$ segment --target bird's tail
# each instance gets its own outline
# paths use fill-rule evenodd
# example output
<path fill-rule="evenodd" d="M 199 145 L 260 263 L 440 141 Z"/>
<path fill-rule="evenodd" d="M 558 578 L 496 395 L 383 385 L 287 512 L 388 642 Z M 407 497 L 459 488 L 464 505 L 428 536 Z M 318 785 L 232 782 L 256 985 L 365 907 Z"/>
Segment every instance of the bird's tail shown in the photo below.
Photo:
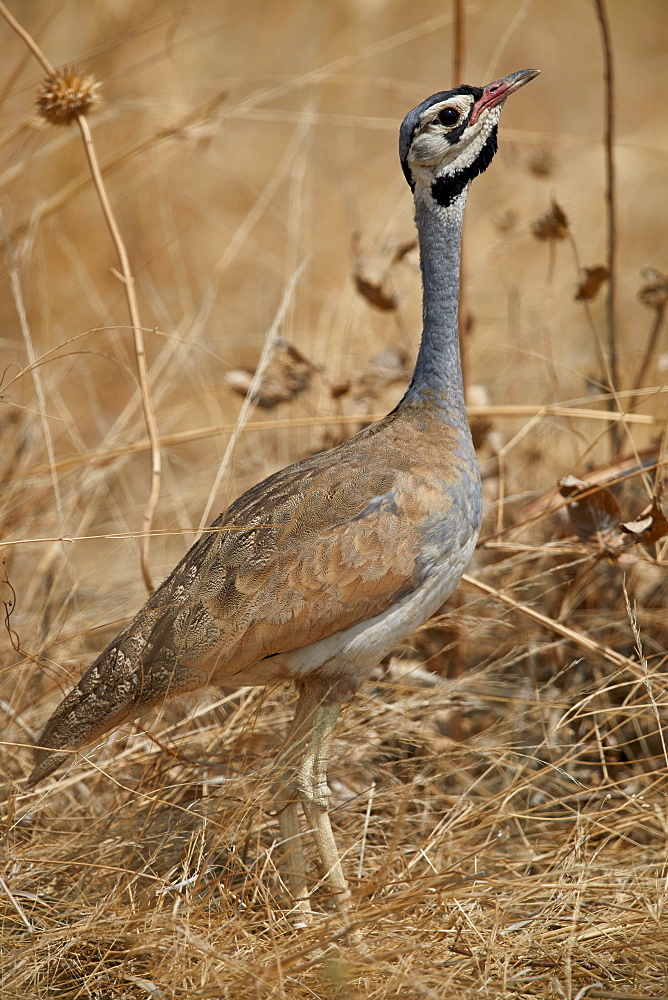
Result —
<path fill-rule="evenodd" d="M 73 751 L 95 742 L 113 727 L 173 694 L 193 690 L 209 683 L 209 674 L 196 669 L 192 664 L 202 661 L 202 651 L 208 651 L 220 634 L 210 615 L 206 615 L 193 582 L 198 577 L 208 581 L 207 566 L 215 556 L 220 533 L 212 530 L 201 537 L 128 626 L 109 644 L 56 709 L 40 735 L 35 754 L 35 765 L 28 782 L 34 784 L 52 773 L 71 756 Z M 211 528 L 220 525 L 220 517 Z"/>
<path fill-rule="evenodd" d="M 108 646 L 54 711 L 41 733 L 34 756 L 35 764 L 27 783 L 32 785 L 46 777 L 71 758 L 73 751 L 97 741 L 109 730 L 170 695 L 200 686 L 201 678 L 179 664 L 168 650 L 129 633 L 131 626 Z"/>

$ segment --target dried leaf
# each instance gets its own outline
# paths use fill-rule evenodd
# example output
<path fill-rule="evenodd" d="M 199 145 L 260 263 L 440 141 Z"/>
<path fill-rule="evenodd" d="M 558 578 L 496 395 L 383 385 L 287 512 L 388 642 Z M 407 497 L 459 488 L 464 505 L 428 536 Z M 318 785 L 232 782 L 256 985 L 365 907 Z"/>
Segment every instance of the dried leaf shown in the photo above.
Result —
<path fill-rule="evenodd" d="M 550 209 L 547 213 L 532 224 L 531 228 L 534 235 L 537 239 L 545 241 L 555 241 L 562 240 L 567 236 L 569 228 L 569 223 L 566 215 L 562 208 L 553 199 Z"/>
<path fill-rule="evenodd" d="M 639 517 L 632 521 L 621 523 L 620 527 L 623 532 L 633 536 L 633 541 L 645 545 L 651 545 L 668 534 L 668 521 L 658 497 L 654 497 L 650 504 Z"/>
<path fill-rule="evenodd" d="M 663 311 L 668 301 L 668 276 L 652 268 L 644 268 L 640 271 L 643 282 L 637 294 L 638 300 L 647 307 L 657 311 Z"/>
<path fill-rule="evenodd" d="M 568 510 L 571 526 L 575 534 L 584 544 L 598 555 L 617 558 L 626 541 L 620 530 L 621 513 L 618 503 L 610 490 L 583 481 L 573 476 L 568 476 L 558 482 L 562 496 L 572 498 Z"/>
<path fill-rule="evenodd" d="M 357 290 L 369 301 L 371 305 L 382 311 L 391 311 L 396 309 L 398 300 L 394 294 L 385 290 L 382 280 L 378 281 L 374 281 L 356 272 L 354 275 L 354 279 Z"/>
<path fill-rule="evenodd" d="M 653 523 L 653 518 L 649 515 L 643 517 L 642 516 L 633 521 L 620 523 L 621 530 L 632 534 L 641 534 L 647 530 Z"/>
<path fill-rule="evenodd" d="M 571 474 L 569 474 L 558 481 L 559 490 L 562 496 L 566 497 L 571 496 L 588 488 L 591 484 L 588 483 Z"/>
<path fill-rule="evenodd" d="M 631 455 L 621 456 L 611 463 L 587 471 L 589 485 L 603 485 L 612 481 L 617 482 L 623 479 L 636 476 L 644 470 L 655 468 L 658 457 L 658 447 L 652 447 Z M 548 510 L 558 504 L 559 489 L 550 489 L 534 500 L 522 507 L 522 516 L 530 518 Z M 575 477 L 566 477 L 566 481 Z"/>
<path fill-rule="evenodd" d="M 575 301 L 579 301 L 590 300 L 594 298 L 604 283 L 610 276 L 610 271 L 606 266 L 598 265 L 592 268 L 583 267 L 584 276 L 579 285 L 575 297 Z"/>
<path fill-rule="evenodd" d="M 357 290 L 371 305 L 382 311 L 394 311 L 397 307 L 399 299 L 388 287 L 388 282 L 393 269 L 418 245 L 415 239 L 399 244 L 392 242 L 374 250 L 370 258 L 360 252 L 360 236 L 356 232 L 353 236 L 353 251 L 355 255 L 355 265 L 353 277 Z"/>
<path fill-rule="evenodd" d="M 332 399 L 336 399 L 346 395 L 351 390 L 351 384 L 350 380 L 342 380 L 331 385 L 330 390 Z"/>

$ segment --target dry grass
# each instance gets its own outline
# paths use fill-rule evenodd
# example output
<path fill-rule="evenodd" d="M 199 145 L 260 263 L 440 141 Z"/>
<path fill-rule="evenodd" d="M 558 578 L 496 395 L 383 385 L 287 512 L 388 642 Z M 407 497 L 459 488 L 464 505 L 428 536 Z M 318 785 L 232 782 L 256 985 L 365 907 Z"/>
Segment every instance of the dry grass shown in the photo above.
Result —
<path fill-rule="evenodd" d="M 360 944 L 347 939 L 322 889 L 312 925 L 295 928 L 286 909 L 267 775 L 290 713 L 291 692 L 251 690 L 178 702 L 117 732 L 63 776 L 26 793 L 31 744 L 54 703 L 143 598 L 138 534 L 150 487 L 150 461 L 123 291 L 76 130 L 48 129 L 30 117 L 39 72 L 17 40 L 6 40 L 0 173 L 4 264 L 0 517 L 8 625 L 0 649 L 5 803 L 0 888 L 0 998 L 145 998 L 150 997 L 582 998 L 668 997 L 668 835 L 665 538 L 625 560 L 607 560 L 537 498 L 568 473 L 582 477 L 611 460 L 608 410 L 633 413 L 618 425 L 622 453 L 645 455 L 652 468 L 615 486 L 625 521 L 637 517 L 664 473 L 666 401 L 659 307 L 636 301 L 643 266 L 665 272 L 666 220 L 661 215 L 667 135 L 659 92 L 665 4 L 607 2 L 615 64 L 618 208 L 616 285 L 619 386 L 605 390 L 606 292 L 575 302 L 580 265 L 594 269 L 606 259 L 601 51 L 593 3 L 467 2 L 465 78 L 475 83 L 532 64 L 544 73 L 504 111 L 499 157 L 473 190 L 467 222 L 468 367 L 487 496 L 485 536 L 469 574 L 488 590 L 463 585 L 445 609 L 367 683 L 342 717 L 331 764 L 332 815 L 353 893 Z M 409 106 L 450 82 L 451 11 L 439 4 L 282 2 L 107 5 L 68 0 L 52 10 L 17 3 L 13 9 L 57 66 L 76 61 L 103 79 L 103 105 L 89 117 L 111 199 L 138 284 L 153 403 L 163 444 L 163 480 L 151 543 L 152 574 L 162 577 L 191 542 L 209 501 L 217 509 L 268 472 L 354 431 L 355 423 L 389 407 L 402 392 L 402 358 L 415 356 L 420 306 L 410 202 L 396 159 L 396 127 Z M 280 335 L 299 352 L 270 361 L 272 384 L 304 390 L 269 411 L 254 411 L 228 450 L 242 403 L 229 372 L 254 367 L 283 301 Z M 561 239 L 537 240 L 532 228 L 555 200 L 569 220 Z M 373 309 L 359 288 L 370 287 L 397 308 Z M 391 344 L 387 380 L 369 362 Z M 215 498 L 209 492 L 225 455 L 227 465 Z"/>

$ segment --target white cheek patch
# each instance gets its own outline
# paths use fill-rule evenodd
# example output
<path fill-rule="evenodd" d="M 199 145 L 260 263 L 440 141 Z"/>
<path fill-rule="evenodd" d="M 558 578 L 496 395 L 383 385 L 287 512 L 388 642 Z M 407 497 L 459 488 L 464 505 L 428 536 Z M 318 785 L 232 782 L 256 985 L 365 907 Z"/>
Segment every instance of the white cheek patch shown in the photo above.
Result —
<path fill-rule="evenodd" d="M 426 165 L 433 164 L 442 158 L 446 147 L 447 143 L 442 134 L 438 134 L 435 130 L 430 132 L 424 132 L 413 140 L 410 152 L 410 160 L 421 165 Z"/>

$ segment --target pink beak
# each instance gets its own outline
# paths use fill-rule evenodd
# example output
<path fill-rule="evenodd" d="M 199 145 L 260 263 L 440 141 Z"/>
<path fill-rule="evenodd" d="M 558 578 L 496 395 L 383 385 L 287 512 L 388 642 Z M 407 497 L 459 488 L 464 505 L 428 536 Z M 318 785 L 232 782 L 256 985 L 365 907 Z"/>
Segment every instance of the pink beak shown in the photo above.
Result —
<path fill-rule="evenodd" d="M 483 111 L 501 103 L 511 94 L 537 76 L 540 71 L 535 69 L 526 69 L 511 74 L 487 85 L 478 101 L 474 104 L 468 125 L 475 123 Z"/>

